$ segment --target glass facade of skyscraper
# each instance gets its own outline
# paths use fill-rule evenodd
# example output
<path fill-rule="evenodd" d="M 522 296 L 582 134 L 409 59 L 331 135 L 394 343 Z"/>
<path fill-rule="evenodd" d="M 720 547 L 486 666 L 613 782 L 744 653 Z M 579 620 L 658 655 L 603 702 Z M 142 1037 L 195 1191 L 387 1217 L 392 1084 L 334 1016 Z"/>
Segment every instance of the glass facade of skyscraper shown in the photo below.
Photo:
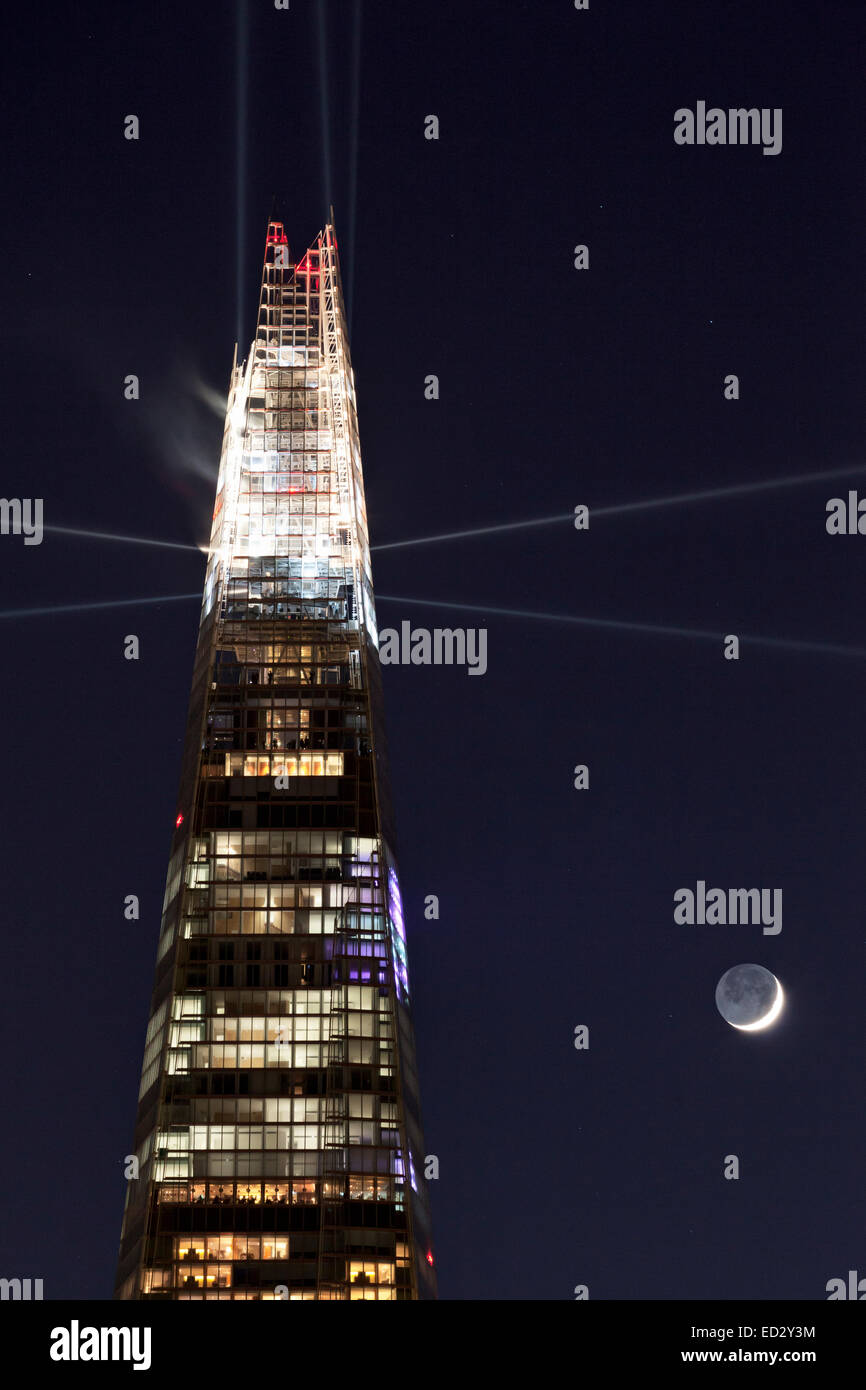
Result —
<path fill-rule="evenodd" d="M 257 333 L 247 361 L 232 370 L 177 813 L 166 887 L 134 1142 L 140 1175 L 129 1182 L 115 1296 L 125 1299 L 410 1299 L 435 1297 L 403 917 L 386 766 L 379 659 L 354 391 L 333 226 L 329 224 L 298 263 L 291 262 L 283 226 L 273 221 L 268 230 Z"/>

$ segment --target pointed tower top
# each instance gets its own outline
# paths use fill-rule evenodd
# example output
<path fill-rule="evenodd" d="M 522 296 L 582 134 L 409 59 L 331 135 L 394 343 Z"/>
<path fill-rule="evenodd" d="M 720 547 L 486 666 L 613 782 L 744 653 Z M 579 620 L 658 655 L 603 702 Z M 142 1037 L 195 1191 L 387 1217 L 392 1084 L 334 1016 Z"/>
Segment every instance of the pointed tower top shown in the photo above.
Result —
<path fill-rule="evenodd" d="M 270 220 L 268 224 L 268 231 L 266 245 L 276 244 L 287 245 L 288 241 L 282 222 Z"/>

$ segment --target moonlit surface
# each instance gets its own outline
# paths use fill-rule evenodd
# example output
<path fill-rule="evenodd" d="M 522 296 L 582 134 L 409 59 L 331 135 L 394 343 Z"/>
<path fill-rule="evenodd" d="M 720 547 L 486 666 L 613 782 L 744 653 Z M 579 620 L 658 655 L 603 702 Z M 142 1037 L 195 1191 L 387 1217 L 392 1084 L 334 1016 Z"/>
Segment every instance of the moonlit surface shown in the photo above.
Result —
<path fill-rule="evenodd" d="M 715 992 L 716 1004 L 723 1018 L 732 1026 L 741 1031 L 760 1031 L 769 1027 L 775 1022 L 782 1010 L 784 999 L 782 988 L 777 978 L 763 966 L 750 963 L 736 966 L 726 971 L 719 981 Z"/>

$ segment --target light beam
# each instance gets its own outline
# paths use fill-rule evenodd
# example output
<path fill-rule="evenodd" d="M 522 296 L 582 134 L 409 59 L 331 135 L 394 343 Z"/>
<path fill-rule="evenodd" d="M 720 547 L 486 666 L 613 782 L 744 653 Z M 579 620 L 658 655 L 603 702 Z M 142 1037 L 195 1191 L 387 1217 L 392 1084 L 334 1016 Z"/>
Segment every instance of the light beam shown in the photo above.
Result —
<path fill-rule="evenodd" d="M 350 341 L 352 334 L 352 327 L 355 250 L 355 235 L 357 204 L 357 180 L 360 101 L 361 19 L 361 0 L 353 0 L 352 57 L 351 84 L 351 117 L 349 137 L 349 182 L 348 259 L 346 283 L 346 308 Z"/>
<path fill-rule="evenodd" d="M 712 631 L 667 625 L 645 624 L 616 620 L 470 604 L 376 594 L 376 602 L 389 602 L 495 615 L 559 622 L 592 628 L 660 636 L 673 636 L 703 639 L 721 643 L 726 635 L 721 630 Z M 853 657 L 866 657 L 866 648 L 852 647 L 795 639 L 770 637 L 737 632 L 740 642 L 786 649 Z"/>
<path fill-rule="evenodd" d="M 708 490 L 676 494 L 668 497 L 596 507 L 589 505 L 590 519 L 688 504 L 706 502 L 805 485 L 827 479 L 850 476 L 866 472 L 866 465 L 859 464 L 849 467 L 789 476 L 757 482 L 736 484 Z M 573 511 L 541 518 L 505 523 L 372 546 L 372 552 L 478 537 L 518 530 L 526 530 L 575 520 Z"/>
<path fill-rule="evenodd" d="M 64 613 L 81 612 L 174 602 L 196 599 L 201 600 L 201 591 L 189 594 L 180 594 L 110 600 L 18 609 L 0 610 L 0 619 L 12 619 L 21 617 L 50 616 Z"/>
<path fill-rule="evenodd" d="M 186 543 L 169 542 L 163 540 L 101 532 L 79 528 L 45 525 L 43 528 L 44 532 L 112 542 L 150 546 L 208 554 L 209 548 Z"/>
<path fill-rule="evenodd" d="M 317 0 L 317 27 L 319 74 L 320 118 L 326 207 L 333 203 L 332 190 L 332 176 L 330 134 L 330 116 L 328 86 L 326 39 L 325 0 Z"/>
<path fill-rule="evenodd" d="M 236 243 L 237 250 L 236 269 L 237 344 L 243 342 L 244 322 L 244 267 L 246 262 L 244 212 L 247 200 L 246 189 L 246 138 L 248 115 L 248 33 L 246 0 L 239 0 L 236 15 Z"/>
<path fill-rule="evenodd" d="M 823 471 L 699 492 L 678 494 L 664 498 L 590 508 L 591 517 L 606 516 L 697 502 L 702 502 L 801 485 L 837 477 L 849 476 L 866 471 L 866 464 L 846 468 Z M 573 512 L 548 517 L 507 523 L 374 546 L 371 551 L 381 551 L 545 526 L 573 520 Z M 74 528 L 46 525 L 44 531 L 91 539 L 121 542 L 192 551 L 209 554 L 209 547 Z"/>

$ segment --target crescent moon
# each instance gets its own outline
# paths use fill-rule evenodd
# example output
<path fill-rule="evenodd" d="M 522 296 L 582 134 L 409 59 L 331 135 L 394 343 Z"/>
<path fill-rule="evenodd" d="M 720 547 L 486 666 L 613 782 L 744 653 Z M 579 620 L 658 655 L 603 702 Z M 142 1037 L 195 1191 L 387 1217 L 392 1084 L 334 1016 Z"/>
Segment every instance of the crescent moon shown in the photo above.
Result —
<path fill-rule="evenodd" d="M 730 1025 L 742 1031 L 757 1031 L 762 1030 L 772 1025 L 778 1017 L 782 1009 L 784 1002 L 783 991 L 779 980 L 774 976 L 776 987 L 776 996 L 767 1013 L 761 1018 L 750 1024 L 739 1024 L 733 1023 Z"/>

